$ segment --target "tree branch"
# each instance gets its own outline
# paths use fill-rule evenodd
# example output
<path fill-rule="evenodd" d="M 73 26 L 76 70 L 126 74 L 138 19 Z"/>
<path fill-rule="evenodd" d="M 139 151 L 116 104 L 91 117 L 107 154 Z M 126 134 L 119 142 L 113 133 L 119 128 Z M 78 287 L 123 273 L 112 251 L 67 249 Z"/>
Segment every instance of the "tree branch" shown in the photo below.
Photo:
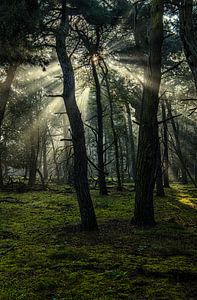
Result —
<path fill-rule="evenodd" d="M 182 115 L 183 114 L 179 114 L 174 116 L 164 119 L 166 120 L 158 121 L 158 125 L 159 125 L 163 123 L 178 117 Z"/>
<path fill-rule="evenodd" d="M 173 66 L 167 69 L 161 73 L 162 75 L 162 76 L 167 73 L 175 69 L 185 61 L 183 60 L 179 62 Z"/>

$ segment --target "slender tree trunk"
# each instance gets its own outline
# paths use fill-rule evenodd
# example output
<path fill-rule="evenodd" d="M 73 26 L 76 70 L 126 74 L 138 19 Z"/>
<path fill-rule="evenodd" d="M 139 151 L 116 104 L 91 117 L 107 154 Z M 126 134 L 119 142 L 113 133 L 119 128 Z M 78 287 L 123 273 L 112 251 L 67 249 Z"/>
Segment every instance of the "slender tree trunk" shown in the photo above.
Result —
<path fill-rule="evenodd" d="M 179 138 L 179 135 L 178 130 L 172 115 L 172 112 L 170 103 L 166 100 L 166 105 L 168 110 L 168 114 L 171 119 L 171 122 L 175 139 L 175 143 L 174 148 L 176 153 L 178 157 L 180 162 L 181 176 L 182 176 L 181 181 L 183 184 L 187 184 L 188 182 L 187 176 L 189 177 L 194 186 L 197 186 L 195 181 L 192 176 L 188 168 L 187 167 L 185 159 L 183 155 Z"/>
<path fill-rule="evenodd" d="M 194 164 L 194 179 L 197 186 L 197 152 L 196 154 Z"/>
<path fill-rule="evenodd" d="M 124 163 L 123 152 L 122 141 L 120 137 L 119 136 L 118 141 L 120 153 L 120 165 L 121 181 L 123 185 L 124 182 Z"/>
<path fill-rule="evenodd" d="M 166 112 L 165 105 L 166 104 L 162 103 L 162 110 L 163 128 L 163 141 L 164 145 L 163 162 L 164 167 L 163 170 L 164 186 L 165 188 L 169 188 L 170 187 L 169 182 L 169 161 L 168 144 L 168 131 L 166 119 Z"/>
<path fill-rule="evenodd" d="M 28 176 L 28 165 L 26 163 L 24 170 L 24 181 L 26 181 Z"/>
<path fill-rule="evenodd" d="M 129 104 L 128 102 L 125 102 L 126 111 L 127 113 L 128 131 L 129 147 L 130 151 L 130 155 L 131 161 L 130 160 L 132 171 L 132 176 L 135 183 L 136 175 L 136 159 L 135 146 L 133 134 L 133 128 L 131 118 L 131 113 L 130 109 Z"/>
<path fill-rule="evenodd" d="M 40 177 L 41 182 L 43 190 L 45 190 L 46 189 L 45 182 L 42 172 L 38 169 L 37 168 L 37 172 Z"/>
<path fill-rule="evenodd" d="M 66 38 L 68 34 L 69 27 L 69 23 L 68 16 L 66 10 L 66 2 L 62 0 L 62 16 L 60 25 L 56 33 L 56 47 L 57 55 L 59 60 L 63 75 L 63 97 L 65 105 L 71 128 L 72 137 L 74 153 L 74 178 L 77 195 L 78 202 L 80 210 L 81 218 L 81 226 L 82 230 L 86 230 L 91 231 L 97 229 L 97 223 L 92 201 L 90 195 L 88 179 L 87 172 L 87 157 L 85 143 L 85 139 L 84 128 L 79 109 L 76 102 L 75 93 L 75 86 L 74 73 L 72 65 L 69 57 L 67 53 L 66 42 Z"/>
<path fill-rule="evenodd" d="M 131 181 L 133 178 L 132 173 L 131 158 L 130 156 L 131 152 L 129 148 L 129 135 L 127 130 L 126 142 L 125 140 L 126 152 L 126 156 L 127 172 L 129 181 Z"/>
<path fill-rule="evenodd" d="M 53 161 L 55 165 L 55 169 L 57 184 L 60 184 L 60 174 L 59 165 L 56 155 L 57 155 L 56 151 L 57 152 L 55 148 L 55 146 L 52 135 L 51 134 L 49 127 L 47 127 L 48 129 L 48 131 L 51 142 L 53 154 Z"/>
<path fill-rule="evenodd" d="M 39 135 L 36 129 L 32 131 L 30 138 L 30 150 L 29 167 L 29 177 L 28 184 L 31 188 L 35 186 L 36 181 L 36 177 L 38 161 L 39 143 Z"/>
<path fill-rule="evenodd" d="M 43 139 L 42 150 L 43 168 L 43 176 L 45 183 L 48 179 L 48 174 L 47 159 L 47 124 L 45 129 L 44 127 Z"/>
<path fill-rule="evenodd" d="M 7 68 L 6 73 L 6 80 L 2 83 L 0 85 L 0 187 L 3 186 L 3 179 L 2 160 L 3 147 L 2 138 L 2 128 L 5 112 L 7 103 L 10 95 L 11 87 L 12 84 L 14 79 L 17 67 L 17 65 L 11 65 Z"/>
<path fill-rule="evenodd" d="M 105 170 L 104 159 L 103 154 L 104 156 L 103 136 L 103 112 L 101 98 L 101 89 L 99 80 L 95 64 L 95 63 L 92 59 L 91 64 L 92 68 L 92 72 L 95 83 L 96 95 L 97 115 L 97 123 L 98 127 L 97 129 L 98 133 L 97 142 L 97 146 L 98 166 L 98 178 L 100 195 L 106 195 L 108 194 L 107 190 L 105 174 Z"/>
<path fill-rule="evenodd" d="M 135 207 L 133 223 L 139 226 L 150 226 L 155 224 L 154 215 L 153 194 L 156 176 L 157 157 L 158 145 L 158 125 L 157 116 L 159 100 L 158 96 L 160 87 L 161 77 L 161 64 L 162 54 L 163 32 L 163 0 L 159 1 L 151 0 L 151 14 L 149 40 L 149 57 L 145 73 L 146 81 L 144 85 L 142 109 L 139 132 L 138 147 L 136 170 L 136 182 Z"/>
<path fill-rule="evenodd" d="M 186 58 L 192 72 L 196 89 L 196 93 L 197 91 L 197 43 L 195 33 L 194 25 L 193 10 L 194 0 L 183 0 L 179 1 L 181 2 L 179 7 L 180 23 L 180 34 L 183 45 Z"/>
<path fill-rule="evenodd" d="M 36 150 L 35 145 L 32 144 L 31 147 L 30 152 L 29 169 L 29 176 L 28 185 L 31 187 L 35 186 L 36 178 L 37 167 Z"/>
<path fill-rule="evenodd" d="M 184 184 L 188 184 L 186 168 L 185 164 L 185 160 L 182 153 L 178 130 L 172 115 L 172 111 L 170 103 L 169 103 L 166 98 L 166 107 L 167 105 L 168 114 L 171 119 L 171 123 L 174 135 L 175 141 L 175 150 L 180 161 L 181 177 L 182 175 L 181 182 Z"/>
<path fill-rule="evenodd" d="M 156 195 L 159 197 L 164 197 L 165 195 L 165 193 L 163 185 L 163 178 L 162 165 L 161 154 L 160 141 L 158 147 L 157 161 L 157 165 L 156 180 Z"/>
<path fill-rule="evenodd" d="M 108 97 L 110 109 L 110 117 L 111 127 L 113 135 L 114 146 L 115 152 L 115 164 L 116 168 L 117 184 L 117 189 L 118 191 L 122 191 L 122 185 L 120 171 L 120 160 L 119 156 L 118 139 L 117 134 L 114 122 L 114 116 L 113 101 L 110 90 L 110 88 L 107 74 L 106 73 L 105 80 L 107 91 Z"/>
<path fill-rule="evenodd" d="M 69 130 L 68 127 L 69 127 L 66 115 L 64 113 L 62 117 L 63 127 L 64 145 L 64 153 L 63 160 L 64 158 L 63 165 L 63 179 L 64 183 L 68 183 L 68 177 L 70 165 L 70 161 L 72 160 L 72 145 L 69 140 L 69 142 L 66 140 L 71 137 L 70 136 L 68 137 Z"/>

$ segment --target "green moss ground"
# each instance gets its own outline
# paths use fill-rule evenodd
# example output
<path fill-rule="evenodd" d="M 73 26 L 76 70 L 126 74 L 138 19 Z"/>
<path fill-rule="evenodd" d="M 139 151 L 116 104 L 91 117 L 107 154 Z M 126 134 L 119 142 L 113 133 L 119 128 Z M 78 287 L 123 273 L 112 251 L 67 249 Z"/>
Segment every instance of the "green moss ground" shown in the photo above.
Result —
<path fill-rule="evenodd" d="M 134 194 L 129 192 L 119 193 L 111 192 L 109 197 L 99 197 L 96 192 L 92 192 L 99 224 L 99 231 L 95 233 L 81 233 L 77 225 L 80 220 L 76 200 L 73 194 L 64 195 L 63 193 L 39 192 L 19 194 L 10 194 L 0 193 L 0 300 L 45 299 L 130 299 L 134 300 L 155 299 L 196 299 L 197 293 L 197 267 L 195 263 L 197 242 L 196 219 L 197 191 L 191 186 L 172 185 L 171 189 L 166 190 L 167 198 L 155 198 L 155 206 L 157 226 L 148 230 L 138 229 L 130 225 L 134 204 Z"/>

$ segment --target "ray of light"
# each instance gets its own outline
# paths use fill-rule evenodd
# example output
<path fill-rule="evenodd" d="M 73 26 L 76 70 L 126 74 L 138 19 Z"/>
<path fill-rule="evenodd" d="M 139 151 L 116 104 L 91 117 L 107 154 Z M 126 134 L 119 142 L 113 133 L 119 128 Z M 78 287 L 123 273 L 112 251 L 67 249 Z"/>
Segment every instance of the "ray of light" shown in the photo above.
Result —
<path fill-rule="evenodd" d="M 29 98 L 35 95 L 39 92 L 42 91 L 43 94 L 50 94 L 52 90 L 53 92 L 55 88 L 61 86 L 61 82 L 57 80 L 48 80 L 48 78 L 47 77 L 45 81 L 41 80 L 37 83 L 34 84 L 32 81 L 31 85 L 27 86 L 24 87 L 23 91 L 25 90 L 26 93 Z"/>
<path fill-rule="evenodd" d="M 30 66 L 24 67 L 23 65 L 19 71 L 19 76 L 21 73 L 21 77 L 24 78 L 25 82 L 30 82 L 35 80 L 39 78 L 40 79 L 47 77 L 45 76 L 50 76 L 54 74 L 56 72 L 60 70 L 59 66 L 57 62 L 53 62 L 47 67 L 45 71 L 42 71 L 42 68 L 38 66 L 28 67 Z"/>
<path fill-rule="evenodd" d="M 180 202 L 183 204 L 195 209 L 197 208 L 197 205 L 191 201 L 190 200 L 190 199 L 186 197 L 182 197 L 179 199 L 179 203 Z"/>
<path fill-rule="evenodd" d="M 143 81 L 143 75 L 140 69 L 135 68 L 133 71 L 129 69 L 130 65 L 127 68 L 127 65 L 124 66 L 124 64 L 115 64 L 111 62 L 108 62 L 109 67 L 113 70 L 120 74 L 121 76 L 125 76 L 124 77 L 137 82 L 138 83 L 144 82 Z"/>
<path fill-rule="evenodd" d="M 82 115 L 83 121 L 86 117 L 88 101 L 90 92 L 90 87 L 86 87 L 83 91 L 79 91 L 76 96 L 77 98 L 77 102 Z"/>
<path fill-rule="evenodd" d="M 46 122 L 49 123 L 49 121 L 55 117 L 55 113 L 59 111 L 59 110 L 63 105 L 63 103 L 62 98 L 58 98 L 57 96 L 57 98 L 53 98 L 39 114 L 35 119 L 34 119 L 32 124 L 29 124 L 29 127 L 22 133 L 22 137 L 26 139 L 27 139 L 33 135 L 31 134 L 33 134 L 39 131 L 42 131 L 43 127 L 45 126 Z"/>

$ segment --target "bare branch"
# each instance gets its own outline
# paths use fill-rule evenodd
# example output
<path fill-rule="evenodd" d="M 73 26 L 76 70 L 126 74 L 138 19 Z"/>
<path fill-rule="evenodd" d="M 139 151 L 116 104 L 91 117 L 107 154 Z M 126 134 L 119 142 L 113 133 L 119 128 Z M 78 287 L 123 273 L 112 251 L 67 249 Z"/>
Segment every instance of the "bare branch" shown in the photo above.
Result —
<path fill-rule="evenodd" d="M 178 117 L 182 115 L 183 114 L 180 114 L 173 116 L 161 121 L 158 121 L 158 125 L 163 124 L 163 123 Z"/>
<path fill-rule="evenodd" d="M 173 66 L 169 68 L 162 72 L 162 76 L 167 73 L 177 68 L 178 68 L 178 66 L 182 64 L 184 61 L 183 59 L 182 61 L 181 61 L 177 63 Z"/>
<path fill-rule="evenodd" d="M 46 97 L 56 98 L 59 97 L 63 98 L 63 94 L 58 94 L 56 95 L 46 95 Z"/>
<path fill-rule="evenodd" d="M 104 153 L 114 144 L 114 140 L 110 145 L 103 150 L 103 154 Z"/>
<path fill-rule="evenodd" d="M 108 175 L 110 175 L 106 172 L 104 172 L 97 167 L 90 159 L 90 158 L 87 157 L 88 162 L 97 170 L 100 172 L 101 172 L 107 176 Z"/>
<path fill-rule="evenodd" d="M 180 101 L 197 101 L 197 98 L 182 98 L 184 99 L 180 99 Z"/>
<path fill-rule="evenodd" d="M 72 142 L 72 139 L 62 138 L 64 139 L 60 139 L 60 141 L 67 141 Z"/>
<path fill-rule="evenodd" d="M 106 166 L 110 164 L 114 161 L 114 158 L 109 161 L 105 163 L 105 167 Z"/>
<path fill-rule="evenodd" d="M 60 115 L 67 114 L 67 112 L 55 112 L 57 113 L 53 113 L 56 114 Z"/>

